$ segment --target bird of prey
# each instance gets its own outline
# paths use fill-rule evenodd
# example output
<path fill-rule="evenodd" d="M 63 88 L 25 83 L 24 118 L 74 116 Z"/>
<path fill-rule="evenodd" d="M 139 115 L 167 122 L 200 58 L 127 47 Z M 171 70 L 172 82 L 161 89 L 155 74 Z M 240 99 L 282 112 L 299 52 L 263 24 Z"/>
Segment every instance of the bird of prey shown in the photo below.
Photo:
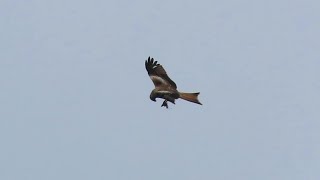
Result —
<path fill-rule="evenodd" d="M 175 99 L 181 98 L 181 99 L 202 105 L 199 101 L 198 98 L 199 92 L 195 93 L 187 93 L 179 92 L 176 85 L 174 81 L 171 80 L 164 69 L 162 65 L 158 64 L 154 59 L 149 57 L 145 62 L 145 66 L 148 73 L 155 86 L 155 89 L 153 89 L 150 95 L 150 99 L 153 101 L 156 101 L 156 98 L 161 98 L 165 100 L 161 106 L 161 107 L 165 106 L 164 107 L 168 108 L 167 100 L 168 101 L 172 103 L 175 104 Z"/>

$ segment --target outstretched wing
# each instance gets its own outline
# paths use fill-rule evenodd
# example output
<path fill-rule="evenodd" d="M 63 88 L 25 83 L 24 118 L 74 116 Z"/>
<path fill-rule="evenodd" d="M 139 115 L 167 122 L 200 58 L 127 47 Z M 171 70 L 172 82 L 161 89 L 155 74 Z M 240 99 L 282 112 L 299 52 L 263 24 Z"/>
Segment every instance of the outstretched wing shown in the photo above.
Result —
<path fill-rule="evenodd" d="M 158 62 L 153 60 L 155 59 L 149 57 L 148 60 L 145 61 L 145 66 L 148 73 L 148 74 L 156 87 L 163 86 L 171 86 L 171 87 L 176 89 L 177 87 L 175 83 L 169 78 L 166 72 L 162 66 L 162 65 L 156 63 Z"/>

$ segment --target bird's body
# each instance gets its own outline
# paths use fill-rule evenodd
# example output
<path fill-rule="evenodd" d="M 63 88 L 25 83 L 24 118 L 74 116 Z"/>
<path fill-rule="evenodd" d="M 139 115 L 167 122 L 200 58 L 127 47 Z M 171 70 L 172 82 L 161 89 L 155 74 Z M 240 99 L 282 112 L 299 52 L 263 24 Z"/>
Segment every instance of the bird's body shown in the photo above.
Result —
<path fill-rule="evenodd" d="M 158 65 L 156 60 L 155 62 L 154 59 L 149 57 L 147 61 L 146 59 L 145 66 L 148 73 L 155 86 L 155 89 L 153 89 L 150 95 L 150 99 L 153 101 L 156 101 L 156 98 L 160 98 L 164 99 L 162 106 L 168 107 L 167 101 L 171 102 L 171 103 L 175 104 L 175 99 L 181 98 L 182 99 L 195 103 L 202 105 L 199 101 L 198 98 L 199 93 L 183 93 L 178 91 L 177 88 L 176 84 L 169 78 L 166 72 L 163 67 L 159 64 Z"/>
<path fill-rule="evenodd" d="M 175 99 L 178 99 L 180 96 L 179 92 L 175 89 L 168 89 L 161 87 L 157 88 L 156 88 L 151 92 L 150 97 L 151 100 L 156 101 L 155 99 L 158 98 L 166 99 L 165 100 L 162 105 L 168 108 L 167 101 L 169 101 L 174 104 L 175 104 Z"/>

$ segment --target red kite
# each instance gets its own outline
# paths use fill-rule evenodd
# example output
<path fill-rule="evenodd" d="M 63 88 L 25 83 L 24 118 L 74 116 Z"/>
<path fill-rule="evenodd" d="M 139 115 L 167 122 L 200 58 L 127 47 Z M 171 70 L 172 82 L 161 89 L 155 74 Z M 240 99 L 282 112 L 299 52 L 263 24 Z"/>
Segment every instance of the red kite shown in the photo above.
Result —
<path fill-rule="evenodd" d="M 168 101 L 172 103 L 175 104 L 175 99 L 176 99 L 180 98 L 197 104 L 202 105 L 198 100 L 198 96 L 201 92 L 193 93 L 187 93 L 179 92 L 175 83 L 175 82 L 170 79 L 167 74 L 162 65 L 156 63 L 158 62 L 153 60 L 155 59 L 149 57 L 145 62 L 145 66 L 148 73 L 155 86 L 155 89 L 151 91 L 150 98 L 152 101 L 156 101 L 156 98 L 161 98 L 165 100 L 161 106 L 166 106 L 164 107 L 168 108 L 167 100 Z"/>

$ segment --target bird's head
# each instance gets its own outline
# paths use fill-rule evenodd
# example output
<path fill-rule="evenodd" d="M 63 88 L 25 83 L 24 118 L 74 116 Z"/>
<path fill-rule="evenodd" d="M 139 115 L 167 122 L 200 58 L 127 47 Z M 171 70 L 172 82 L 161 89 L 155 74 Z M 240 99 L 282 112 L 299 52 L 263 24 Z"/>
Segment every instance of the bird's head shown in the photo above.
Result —
<path fill-rule="evenodd" d="M 155 102 L 156 102 L 156 98 L 157 96 L 155 90 L 153 90 L 150 95 L 150 99 Z"/>

